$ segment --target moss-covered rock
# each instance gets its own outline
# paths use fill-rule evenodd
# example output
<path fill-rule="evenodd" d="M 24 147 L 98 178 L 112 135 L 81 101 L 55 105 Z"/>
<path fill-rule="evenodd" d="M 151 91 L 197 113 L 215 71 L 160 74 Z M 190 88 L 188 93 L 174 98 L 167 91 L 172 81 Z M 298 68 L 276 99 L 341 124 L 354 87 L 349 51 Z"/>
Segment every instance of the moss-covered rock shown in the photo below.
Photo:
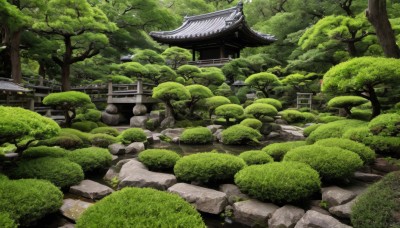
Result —
<path fill-rule="evenodd" d="M 213 137 L 212 133 L 208 128 L 204 127 L 198 127 L 194 128 L 191 128 L 185 129 L 181 135 L 180 136 L 180 142 L 187 144 L 205 144 L 213 142 L 214 137 Z"/>
<path fill-rule="evenodd" d="M 82 168 L 84 172 L 92 171 L 98 169 L 105 168 L 111 165 L 112 157 L 108 149 L 106 149 L 95 147 L 92 147 L 88 148 L 78 149 L 68 153 L 67 158 L 73 162 L 79 164 Z"/>
<path fill-rule="evenodd" d="M 274 143 L 270 144 L 266 146 L 262 149 L 264 151 L 269 155 L 276 161 L 278 161 L 282 160 L 283 156 L 290 150 L 294 148 L 306 145 L 306 142 L 304 141 L 288 141 L 290 142 Z"/>
<path fill-rule="evenodd" d="M 246 163 L 248 165 L 253 165 L 270 163 L 274 161 L 272 157 L 265 152 L 260 150 L 250 150 L 252 151 L 247 151 L 240 153 L 239 157 L 243 159 Z"/>
<path fill-rule="evenodd" d="M 238 124 L 240 125 L 235 125 L 228 128 L 222 131 L 222 142 L 225 144 L 231 144 L 229 145 L 236 144 L 240 145 L 247 144 L 258 144 L 259 142 L 258 140 L 263 136 L 256 130 L 252 128 L 245 126 Z"/>
<path fill-rule="evenodd" d="M 181 157 L 179 154 L 173 151 L 164 149 L 148 149 L 146 150 L 141 152 L 138 157 L 140 161 L 144 164 L 151 170 L 162 171 L 166 170 L 167 171 L 172 170 L 176 163 Z"/>
<path fill-rule="evenodd" d="M 22 155 L 23 155 L 23 158 L 31 159 L 35 158 L 46 157 L 65 157 L 68 151 L 62 148 L 56 147 L 39 146 L 37 147 L 31 147 L 25 150 Z"/>

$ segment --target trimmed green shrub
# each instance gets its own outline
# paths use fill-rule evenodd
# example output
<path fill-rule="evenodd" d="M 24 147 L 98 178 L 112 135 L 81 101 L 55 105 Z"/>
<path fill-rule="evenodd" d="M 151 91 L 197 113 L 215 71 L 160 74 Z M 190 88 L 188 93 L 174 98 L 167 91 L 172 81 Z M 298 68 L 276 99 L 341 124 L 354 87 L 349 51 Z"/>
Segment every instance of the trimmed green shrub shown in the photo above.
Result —
<path fill-rule="evenodd" d="M 245 114 L 249 115 L 253 115 L 256 119 L 260 119 L 260 118 L 265 116 L 270 117 L 277 115 L 278 111 L 277 110 L 273 105 L 262 103 L 253 103 L 245 108 Z"/>
<path fill-rule="evenodd" d="M 18 223 L 26 226 L 50 213 L 57 212 L 63 203 L 63 194 L 59 189 L 48 181 L 27 179 L 2 181 L 0 185 L 0 213 L 9 213 L 10 217 Z"/>
<path fill-rule="evenodd" d="M 79 137 L 82 141 L 84 145 L 91 145 L 90 134 L 85 132 L 83 132 L 79 130 L 71 128 L 62 128 L 60 132 L 59 136 L 68 136 L 73 135 Z"/>
<path fill-rule="evenodd" d="M 187 144 L 205 144 L 210 143 L 212 142 L 214 138 L 211 131 L 208 128 L 204 127 L 197 127 L 195 128 L 189 128 L 184 130 L 180 137 L 180 142 Z"/>
<path fill-rule="evenodd" d="M 309 166 L 305 164 L 297 162 L 274 162 L 269 164 L 259 165 L 255 165 L 244 168 L 235 175 L 235 182 L 242 192 L 262 201 L 270 201 L 278 203 L 294 202 L 306 199 L 314 193 L 319 191 L 321 183 L 317 172 Z"/>
<path fill-rule="evenodd" d="M 222 140 L 223 144 L 234 145 L 232 144 L 237 144 L 241 145 L 246 144 L 258 144 L 259 142 L 258 140 L 260 139 L 262 135 L 256 130 L 252 128 L 245 126 L 238 124 L 240 125 L 235 125 L 228 128 L 222 131 Z"/>
<path fill-rule="evenodd" d="M 176 163 L 180 158 L 181 156 L 177 153 L 173 151 L 164 149 L 147 149 L 147 150 L 140 152 L 138 157 L 140 161 L 144 164 L 151 170 L 172 170 Z"/>
<path fill-rule="evenodd" d="M 79 164 L 82 168 L 84 172 L 92 171 L 98 169 L 105 168 L 111 165 L 112 157 L 108 150 L 109 149 L 105 149 L 96 147 L 91 147 L 89 148 L 78 149 L 68 153 L 67 158 L 73 162 Z"/>
<path fill-rule="evenodd" d="M 356 119 L 365 121 L 369 121 L 371 119 L 372 115 L 372 114 L 371 110 L 367 110 L 355 108 L 354 107 L 351 111 L 351 115 L 350 118 L 352 119 Z"/>
<path fill-rule="evenodd" d="M 282 109 L 282 104 L 279 100 L 271 98 L 260 98 L 262 99 L 258 99 L 253 102 L 256 103 L 260 103 L 269 104 L 273 106 L 278 110 Z"/>
<path fill-rule="evenodd" d="M 105 148 L 108 148 L 109 145 L 119 142 L 118 138 L 110 135 L 109 134 L 97 133 L 99 134 L 95 134 L 90 137 L 91 141 L 91 144 L 94 146 Z"/>
<path fill-rule="evenodd" d="M 147 139 L 147 137 L 144 131 L 140 128 L 130 128 L 125 130 L 118 136 L 121 141 L 125 144 L 129 144 L 133 142 L 145 142 Z"/>
<path fill-rule="evenodd" d="M 318 128 L 318 127 L 322 125 L 323 124 L 313 124 L 309 126 L 305 128 L 304 127 L 303 134 L 305 137 L 308 137 L 311 133 L 312 132 Z"/>
<path fill-rule="evenodd" d="M 341 120 L 333 122 L 322 125 L 313 131 L 306 140 L 308 142 L 307 143 L 311 144 L 319 140 L 327 138 L 341 138 L 342 136 L 348 129 L 358 127 L 365 126 L 366 122 L 358 120 Z"/>
<path fill-rule="evenodd" d="M 234 175 L 241 169 L 246 166 L 246 163 L 240 158 L 233 155 L 210 152 L 205 153 L 199 153 L 186 156 L 178 160 L 174 168 L 174 172 L 178 179 L 187 182 L 192 182 L 192 181 L 204 183 L 220 183 L 233 180 Z"/>
<path fill-rule="evenodd" d="M 215 110 L 215 114 L 226 119 L 226 122 L 229 122 L 229 118 L 233 118 L 237 119 L 244 114 L 244 112 L 243 107 L 237 104 L 223 104 L 225 105 L 218 106 Z"/>
<path fill-rule="evenodd" d="M 314 114 L 305 112 L 301 112 L 297 110 L 294 110 L 289 109 L 281 111 L 277 114 L 279 114 L 282 116 L 282 120 L 283 119 L 289 123 L 294 123 L 309 122 L 313 122 L 316 118 L 316 116 Z"/>
<path fill-rule="evenodd" d="M 5 212 L 1 212 L 0 215 L 0 227 L 7 228 L 16 228 L 18 227 L 16 223 L 15 225 L 15 221 L 11 219 L 9 214 Z"/>
<path fill-rule="evenodd" d="M 79 130 L 83 132 L 89 132 L 94 129 L 98 127 L 98 126 L 95 122 L 89 121 L 84 121 L 80 122 L 76 122 L 71 125 L 71 128 Z"/>
<path fill-rule="evenodd" d="M 16 179 L 23 178 L 27 178 L 42 179 L 47 180 L 51 182 L 55 185 L 61 188 L 67 187 L 78 183 L 83 180 L 84 176 L 82 169 L 79 165 L 64 158 L 58 158 L 44 157 L 41 158 L 23 161 L 19 162 L 15 167 L 11 169 L 9 173 L 12 178 Z"/>
<path fill-rule="evenodd" d="M 327 123 L 334 122 L 339 120 L 343 120 L 347 119 L 345 117 L 333 116 L 320 116 L 322 117 L 318 117 L 318 122 L 323 123 Z"/>
<path fill-rule="evenodd" d="M 240 123 L 240 125 L 242 125 L 258 130 L 262 127 L 263 123 L 259 120 L 254 118 L 249 118 L 242 120 Z"/>
<path fill-rule="evenodd" d="M 253 165 L 270 163 L 274 161 L 272 157 L 265 152 L 260 150 L 250 150 L 252 151 L 247 151 L 240 153 L 239 157 L 243 159 L 246 163 L 248 165 Z"/>
<path fill-rule="evenodd" d="M 328 147 L 339 147 L 343 149 L 351 151 L 357 154 L 358 154 L 365 164 L 369 164 L 375 161 L 375 156 L 376 156 L 374 151 L 370 148 L 361 143 L 348 139 L 338 138 L 327 138 L 329 139 L 324 139 L 320 140 L 315 143 L 317 145 Z"/>
<path fill-rule="evenodd" d="M 77 115 L 75 119 L 75 120 L 86 121 L 96 122 L 100 121 L 101 117 L 101 111 L 100 111 L 96 109 L 87 109 L 83 111 L 83 113 Z"/>
<path fill-rule="evenodd" d="M 325 147 L 317 145 L 309 145 L 295 148 L 287 152 L 282 161 L 296 161 L 306 163 L 319 172 L 320 176 L 326 180 L 339 179 L 348 178 L 346 177 L 352 176 L 355 171 L 362 166 L 363 162 L 357 154 L 353 152 L 337 147 Z"/>
<path fill-rule="evenodd" d="M 236 96 L 229 96 L 228 98 L 232 104 L 240 104 L 241 103 L 238 97 Z"/>
<path fill-rule="evenodd" d="M 94 129 L 89 133 L 94 134 L 99 134 L 97 133 L 107 134 L 115 137 L 119 135 L 119 131 L 116 129 L 112 127 L 99 127 Z"/>
<path fill-rule="evenodd" d="M 367 99 L 359 96 L 339 96 L 333 98 L 327 103 L 328 107 L 341 108 L 343 108 L 349 116 L 350 115 L 352 114 L 350 110 L 354 107 L 370 102 Z"/>
<path fill-rule="evenodd" d="M 128 77 L 121 75 L 114 75 L 110 77 L 112 83 L 115 84 L 132 84 L 134 81 Z"/>
<path fill-rule="evenodd" d="M 70 134 L 70 135 L 59 136 L 44 140 L 38 142 L 38 146 L 42 145 L 52 147 L 56 146 L 67 149 L 71 149 L 78 148 L 83 146 L 83 142 L 82 141 L 78 136 Z"/>
<path fill-rule="evenodd" d="M 24 151 L 22 155 L 23 155 L 23 158 L 27 158 L 32 159 L 32 158 L 49 157 L 62 157 L 66 156 L 67 152 L 65 149 L 57 147 L 37 146 L 39 147 L 31 147 Z"/>
<path fill-rule="evenodd" d="M 131 227 L 206 227 L 199 213 L 188 203 L 183 199 L 177 195 L 148 188 L 125 188 L 106 197 L 87 209 L 77 221 L 77 228 L 94 227 L 114 227 L 116 226 Z"/>
<path fill-rule="evenodd" d="M 400 203 L 398 200 L 400 189 L 400 172 L 394 172 L 387 175 L 380 181 L 369 187 L 358 199 L 352 207 L 351 219 L 352 225 L 356 228 L 377 228 L 398 227 L 399 222 L 396 216 L 400 208 Z"/>
<path fill-rule="evenodd" d="M 391 113 L 389 114 L 382 114 L 376 117 L 369 122 L 368 126 L 370 130 L 374 135 L 387 136 L 400 136 L 400 115 L 395 113 Z"/>
<path fill-rule="evenodd" d="M 283 156 L 290 150 L 295 148 L 298 147 L 306 145 L 306 142 L 304 141 L 288 141 L 290 142 L 274 143 L 270 144 L 264 147 L 262 150 L 272 157 L 275 161 L 279 161 L 282 160 Z"/>

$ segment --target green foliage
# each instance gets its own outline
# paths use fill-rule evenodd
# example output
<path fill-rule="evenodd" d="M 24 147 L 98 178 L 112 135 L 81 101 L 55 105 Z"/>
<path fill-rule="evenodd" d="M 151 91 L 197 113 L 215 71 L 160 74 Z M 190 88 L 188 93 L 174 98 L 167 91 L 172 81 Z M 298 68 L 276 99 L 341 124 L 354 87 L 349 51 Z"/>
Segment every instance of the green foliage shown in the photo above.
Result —
<path fill-rule="evenodd" d="M 294 161 L 301 162 L 305 163 L 309 165 L 318 172 L 323 179 L 328 180 L 343 179 L 352 176 L 354 172 L 362 166 L 363 162 L 357 154 L 351 151 L 346 150 L 338 147 L 327 147 L 316 145 L 311 145 L 307 146 L 303 146 L 295 148 L 287 152 L 282 161 Z"/>
<path fill-rule="evenodd" d="M 162 54 L 162 55 L 165 59 L 167 64 L 171 66 L 171 68 L 175 70 L 180 66 L 185 64 L 191 59 L 192 55 L 188 50 L 183 48 L 177 47 L 169 47 L 171 48 L 167 48 Z"/>
<path fill-rule="evenodd" d="M 282 104 L 279 100 L 272 98 L 260 98 L 262 99 L 258 99 L 253 102 L 256 103 L 260 103 L 269 104 L 273 106 L 278 110 L 282 109 Z"/>
<path fill-rule="evenodd" d="M 237 184 L 241 191 L 257 199 L 265 201 L 270 201 L 279 203 L 294 202 L 308 198 L 314 193 L 319 191 L 320 187 L 320 181 L 318 173 L 308 165 L 297 162 L 274 162 L 269 164 L 259 165 L 255 165 L 247 167 L 240 171 L 235 176 L 235 183 Z"/>
<path fill-rule="evenodd" d="M 193 81 L 199 84 L 206 86 L 208 86 L 213 85 L 218 86 L 225 82 L 225 77 L 223 73 L 220 68 L 214 67 L 204 67 L 206 68 L 201 68 L 201 73 L 199 74 L 195 74 L 194 77 Z"/>
<path fill-rule="evenodd" d="M 262 127 L 263 123 L 260 120 L 252 118 L 248 118 L 243 120 L 239 123 L 242 125 L 258 130 Z"/>
<path fill-rule="evenodd" d="M 199 213 L 187 202 L 177 195 L 148 188 L 125 188 L 106 197 L 87 209 L 77 221 L 77 228 L 90 227 L 112 227 L 118 224 L 123 224 L 127 227 L 206 227 Z M 109 216 L 103 216 L 107 214 Z"/>
<path fill-rule="evenodd" d="M 145 142 L 147 139 L 147 137 L 143 129 L 139 128 L 130 128 L 121 132 L 121 133 L 118 137 L 121 141 L 121 142 L 125 144 L 129 144 L 133 142 Z"/>
<path fill-rule="evenodd" d="M 380 181 L 369 187 L 358 199 L 352 208 L 351 219 L 352 225 L 356 228 L 378 228 L 395 227 L 398 225 L 398 221 L 396 217 L 396 212 L 400 209 L 400 205 L 397 199 L 400 188 L 400 172 L 394 172 L 387 175 Z"/>
<path fill-rule="evenodd" d="M 57 147 L 37 146 L 39 147 L 31 147 L 25 150 L 22 155 L 23 157 L 28 159 L 44 157 L 62 157 L 66 156 L 67 152 L 65 149 Z"/>
<path fill-rule="evenodd" d="M 235 104 L 225 104 L 220 106 L 219 106 L 215 109 L 215 113 L 216 115 L 224 118 L 229 122 L 229 118 L 233 118 L 237 119 L 244 114 L 244 111 L 242 106 Z"/>
<path fill-rule="evenodd" d="M 110 77 L 112 83 L 115 84 L 132 84 L 134 82 L 131 78 L 121 75 L 113 75 L 112 77 L 111 75 L 111 79 Z"/>
<path fill-rule="evenodd" d="M 245 108 L 244 112 L 248 115 L 253 115 L 255 118 L 260 119 L 265 116 L 270 117 L 276 116 L 278 112 L 276 108 L 272 105 L 264 103 L 253 103 Z"/>
<path fill-rule="evenodd" d="M 236 96 L 229 96 L 228 98 L 231 102 L 233 104 L 239 104 L 240 106 L 240 101 L 238 97 Z"/>
<path fill-rule="evenodd" d="M 208 128 L 204 127 L 195 127 L 197 128 L 192 128 L 186 129 L 184 130 L 180 137 L 180 142 L 187 144 L 207 144 L 212 142 L 214 138 L 211 131 Z"/>
<path fill-rule="evenodd" d="M 386 136 L 400 136 L 400 115 L 395 113 L 391 114 L 382 114 L 376 117 L 369 122 L 368 127 L 370 129 L 371 133 L 375 135 Z"/>
<path fill-rule="evenodd" d="M 272 157 L 265 152 L 260 150 L 249 150 L 251 151 L 247 151 L 240 153 L 239 157 L 243 159 L 246 163 L 248 165 L 256 165 L 270 163 L 274 161 Z"/>
<path fill-rule="evenodd" d="M 89 133 L 94 134 L 99 134 L 97 133 L 107 134 L 112 136 L 116 136 L 115 137 L 119 135 L 119 131 L 116 128 L 112 127 L 99 127 L 94 129 Z"/>
<path fill-rule="evenodd" d="M 145 76 L 148 72 L 147 68 L 142 65 L 142 64 L 135 62 L 128 62 L 120 64 L 119 69 L 120 73 L 125 76 L 127 76 L 131 78 L 141 78 Z"/>
<path fill-rule="evenodd" d="M 356 96 L 339 96 L 331 99 L 327 104 L 329 107 L 342 108 L 349 110 L 353 107 L 355 107 L 363 104 L 368 103 L 368 100 L 362 97 Z"/>
<path fill-rule="evenodd" d="M 281 83 L 276 75 L 275 75 L 271 73 L 264 72 L 260 73 L 254 74 L 248 77 L 245 81 L 246 84 L 251 86 L 263 92 L 263 93 L 268 99 L 268 94 L 271 87 L 276 85 L 280 85 Z"/>
<path fill-rule="evenodd" d="M 335 116 L 320 116 L 322 117 L 318 117 L 318 122 L 323 123 L 327 123 L 334 122 L 339 120 L 343 120 L 347 119 L 345 117 Z"/>
<path fill-rule="evenodd" d="M 234 125 L 222 131 L 222 140 L 223 144 L 233 145 L 234 144 L 240 145 L 249 144 L 257 144 L 260 142 L 258 141 L 261 137 L 261 134 L 256 130 L 252 128 L 245 126 L 238 124 L 240 125 Z"/>
<path fill-rule="evenodd" d="M 288 109 L 286 110 L 280 111 L 279 113 L 282 117 L 283 119 L 289 123 L 296 123 L 307 122 L 311 122 L 315 121 L 316 117 L 313 114 L 305 112 L 301 112 L 297 110 Z"/>
<path fill-rule="evenodd" d="M 174 168 L 174 173 L 178 179 L 187 182 L 192 182 L 192 181 L 204 183 L 222 183 L 226 181 L 231 181 L 236 173 L 240 170 L 246 166 L 246 163 L 240 158 L 233 155 L 210 152 L 205 153 L 199 153 L 186 156 L 178 160 Z"/>
<path fill-rule="evenodd" d="M 343 149 L 351 151 L 357 154 L 358 154 L 365 164 L 370 164 L 374 162 L 375 158 L 375 152 L 370 148 L 361 143 L 347 139 L 339 138 L 326 138 L 328 139 L 323 139 L 316 142 L 315 145 L 318 145 L 328 147 L 339 147 Z"/>
<path fill-rule="evenodd" d="M 98 126 L 95 122 L 89 121 L 84 121 L 80 122 L 76 122 L 71 125 L 72 128 L 75 129 L 76 129 L 83 132 L 89 132 L 98 127 Z"/>
<path fill-rule="evenodd" d="M 350 118 L 352 119 L 356 119 L 365 121 L 369 121 L 371 118 L 372 114 L 371 110 L 367 110 L 356 108 L 352 108 L 351 110 L 351 114 Z"/>
<path fill-rule="evenodd" d="M 78 149 L 68 153 L 67 157 L 69 160 L 78 164 L 82 167 L 83 171 L 86 172 L 104 168 L 105 168 L 111 165 L 112 157 L 108 150 L 108 149 L 99 148 L 95 147 L 91 147 L 89 148 Z"/>
<path fill-rule="evenodd" d="M 118 138 L 108 134 L 100 133 L 96 133 L 98 134 L 94 134 L 90 137 L 91 143 L 92 145 L 97 147 L 108 148 L 109 145 L 119 142 Z"/>
<path fill-rule="evenodd" d="M 59 136 L 44 140 L 38 142 L 38 146 L 42 145 L 43 146 L 47 146 L 52 147 L 57 146 L 66 149 L 71 149 L 78 148 L 83 146 L 83 142 L 82 141 L 78 136 L 71 134 L 67 135 Z"/>
<path fill-rule="evenodd" d="M 152 50 L 146 49 L 142 50 L 139 50 L 133 55 L 132 60 L 133 62 L 137 62 L 144 65 L 147 64 L 161 64 L 159 65 L 165 64 L 165 60 L 164 59 L 161 55 L 156 52 Z"/>
<path fill-rule="evenodd" d="M 8 213 L 4 212 L 1 212 L 0 215 L 0 227 L 7 228 L 16 228 L 18 227 L 14 220 L 11 219 Z"/>
<path fill-rule="evenodd" d="M 29 160 L 19 162 L 17 166 L 10 171 L 10 177 L 19 179 L 24 178 L 43 179 L 51 182 L 58 187 L 62 188 L 70 186 L 78 183 L 83 180 L 84 176 L 82 169 L 79 165 L 64 158 L 58 158 L 45 157 Z"/>
<path fill-rule="evenodd" d="M 178 100 L 187 100 L 190 98 L 190 94 L 188 90 L 181 84 L 173 82 L 166 82 L 161 84 L 154 88 L 153 89 L 153 98 L 159 99 L 165 102 L 165 101 Z"/>
<path fill-rule="evenodd" d="M 83 132 L 79 130 L 71 128 L 62 128 L 59 135 L 61 136 L 74 137 L 74 138 L 77 137 L 82 140 L 83 144 L 85 145 L 89 145 L 91 144 L 90 137 L 91 136 L 89 133 Z"/>
<path fill-rule="evenodd" d="M 139 161 L 146 165 L 150 170 L 163 171 L 168 171 L 173 169 L 176 163 L 180 158 L 181 156 L 177 153 L 173 151 L 164 149 L 147 149 L 147 150 L 140 152 L 138 157 Z"/>
<path fill-rule="evenodd" d="M 269 155 L 276 161 L 281 161 L 285 154 L 292 149 L 294 149 L 294 148 L 306 145 L 306 142 L 304 141 L 288 141 L 290 142 L 274 143 L 270 144 L 266 146 L 262 149 L 264 151 Z"/>
<path fill-rule="evenodd" d="M 307 139 L 307 143 L 311 144 L 319 140 L 327 138 L 341 138 L 342 136 L 348 129 L 358 127 L 365 126 L 366 122 L 361 121 L 357 120 L 340 120 L 338 121 L 332 122 L 322 125 L 316 129 L 312 132 L 311 133 Z"/>
<path fill-rule="evenodd" d="M 306 138 L 307 137 L 315 130 L 323 124 L 318 123 L 320 124 L 313 124 L 305 128 L 304 127 L 303 134 Z"/>
<path fill-rule="evenodd" d="M 225 97 L 221 96 L 212 96 L 214 97 L 207 98 L 205 102 L 205 105 L 208 109 L 210 113 L 210 117 L 216 108 L 222 105 L 229 104 L 231 103 L 229 99 Z"/>
<path fill-rule="evenodd" d="M 83 114 L 77 115 L 76 119 L 77 118 L 80 117 L 79 119 L 82 121 L 89 121 L 96 122 L 100 121 L 101 117 L 101 111 L 94 109 L 87 109 Z"/>
<path fill-rule="evenodd" d="M 62 205 L 63 201 L 63 194 L 59 189 L 48 181 L 28 179 L 23 179 L 19 180 L 2 180 L 0 186 L 0 213 L 9 213 L 10 217 L 18 223 L 26 226 L 50 213 L 57 212 Z"/>

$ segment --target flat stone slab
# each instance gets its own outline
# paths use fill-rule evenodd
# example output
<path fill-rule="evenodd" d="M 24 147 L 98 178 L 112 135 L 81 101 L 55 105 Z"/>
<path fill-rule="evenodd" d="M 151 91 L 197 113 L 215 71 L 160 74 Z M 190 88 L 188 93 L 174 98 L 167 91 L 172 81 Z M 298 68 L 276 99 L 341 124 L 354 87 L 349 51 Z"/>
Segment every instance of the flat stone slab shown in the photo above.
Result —
<path fill-rule="evenodd" d="M 159 173 L 150 171 L 143 169 L 137 169 L 132 173 L 128 175 L 123 179 L 121 181 L 118 186 L 119 189 L 126 187 L 148 187 L 160 190 L 166 190 L 173 185 L 177 183 L 177 180 L 175 176 L 171 174 Z"/>
<path fill-rule="evenodd" d="M 367 182 L 373 182 L 378 181 L 383 178 L 383 176 L 376 174 L 371 173 L 355 172 L 354 174 L 354 178 L 360 181 Z"/>
<path fill-rule="evenodd" d="M 93 205 L 94 204 L 90 203 L 84 201 L 71 199 L 64 199 L 63 202 L 63 204 L 60 209 L 62 215 L 74 221 L 76 221 L 81 215 L 89 206 Z"/>
<path fill-rule="evenodd" d="M 129 144 L 125 149 L 125 153 L 127 154 L 134 153 L 138 153 L 145 150 L 145 146 L 143 142 L 136 142 Z"/>
<path fill-rule="evenodd" d="M 329 208 L 329 212 L 334 215 L 341 218 L 350 218 L 352 210 L 351 209 L 354 204 L 357 200 L 357 198 L 356 198 L 351 201 L 347 203 L 342 205 L 336 206 Z"/>
<path fill-rule="evenodd" d="M 250 198 L 245 194 L 243 194 L 237 186 L 233 184 L 224 184 L 219 186 L 219 191 L 224 192 L 227 196 L 229 204 L 235 204 L 233 203 L 240 201 L 247 200 Z"/>
<path fill-rule="evenodd" d="M 295 228 L 351 228 L 351 226 L 349 226 L 340 222 L 336 219 L 331 216 L 323 214 L 313 210 L 308 210 L 305 214 L 296 225 Z"/>
<path fill-rule="evenodd" d="M 146 166 L 142 163 L 134 159 L 133 159 L 122 165 L 122 166 L 119 173 L 119 180 L 122 180 L 129 176 L 129 175 L 141 170 L 148 170 Z M 117 167 L 118 165 L 120 163 L 117 163 Z"/>
<path fill-rule="evenodd" d="M 322 200 L 327 202 L 329 207 L 345 204 L 353 199 L 357 196 L 354 192 L 347 190 L 341 188 L 336 186 L 334 186 L 330 187 L 322 188 Z"/>
<path fill-rule="evenodd" d="M 269 218 L 271 218 L 273 214 L 279 207 L 271 203 L 264 203 L 257 200 L 252 199 L 250 200 L 243 201 L 233 204 L 234 215 L 233 219 L 238 222 L 251 226 L 260 225 L 267 226 Z"/>
<path fill-rule="evenodd" d="M 226 194 L 222 192 L 211 189 L 206 188 L 184 183 L 178 183 L 167 189 L 170 192 L 175 193 L 179 195 L 188 202 L 195 206 L 196 209 L 203 212 L 214 214 L 219 214 L 224 210 L 228 203 Z"/>
<path fill-rule="evenodd" d="M 293 228 L 296 224 L 303 216 L 306 212 L 302 209 L 291 205 L 285 205 L 274 212 L 272 216 L 268 221 L 268 227 L 271 228 Z"/>
<path fill-rule="evenodd" d="M 82 180 L 78 185 L 72 186 L 70 187 L 69 192 L 86 198 L 95 199 L 100 199 L 112 193 L 113 191 L 110 187 L 100 184 L 91 180 Z"/>
<path fill-rule="evenodd" d="M 182 134 L 185 129 L 183 128 L 168 128 L 166 129 L 162 131 L 161 130 L 161 134 L 166 136 L 172 139 L 176 137 L 178 137 L 178 139 L 181 134 Z"/>
<path fill-rule="evenodd" d="M 111 154 L 116 155 L 124 154 L 126 149 L 125 150 L 125 146 L 121 144 L 115 143 L 110 145 L 109 144 L 108 148 Z"/>

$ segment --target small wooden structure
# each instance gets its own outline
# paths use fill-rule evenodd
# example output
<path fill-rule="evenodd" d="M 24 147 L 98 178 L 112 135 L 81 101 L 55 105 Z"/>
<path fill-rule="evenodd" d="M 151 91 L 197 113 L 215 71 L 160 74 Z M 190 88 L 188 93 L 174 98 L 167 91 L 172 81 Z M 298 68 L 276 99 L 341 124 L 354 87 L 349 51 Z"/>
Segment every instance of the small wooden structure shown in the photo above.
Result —
<path fill-rule="evenodd" d="M 311 93 L 297 93 L 297 109 L 305 107 L 310 109 L 311 111 L 312 107 L 312 98 L 313 94 Z"/>
<path fill-rule="evenodd" d="M 32 92 L 30 89 L 23 87 L 23 86 L 13 82 L 11 79 L 5 78 L 0 78 L 0 105 L 12 106 L 16 106 L 21 107 L 32 110 L 34 109 L 34 101 Z"/>
<path fill-rule="evenodd" d="M 274 36 L 267 34 L 262 34 L 253 30 L 247 25 L 243 11 L 243 3 L 239 2 L 237 6 L 227 9 L 205 14 L 195 16 L 185 17 L 182 25 L 177 29 L 170 31 L 151 32 L 150 35 L 153 39 L 161 43 L 168 44 L 171 46 L 177 46 L 192 50 L 193 59 L 189 64 L 201 66 L 221 66 L 228 62 L 234 58 L 239 58 L 241 49 L 248 47 L 255 47 L 268 45 L 276 41 Z M 199 58 L 195 59 L 198 53 Z"/>
<path fill-rule="evenodd" d="M 157 103 L 158 101 L 152 98 L 152 89 L 154 85 L 149 83 L 144 83 L 140 80 L 139 80 L 131 84 L 114 84 L 111 82 L 108 83 L 107 104 L 138 104 L 153 103 Z"/>

